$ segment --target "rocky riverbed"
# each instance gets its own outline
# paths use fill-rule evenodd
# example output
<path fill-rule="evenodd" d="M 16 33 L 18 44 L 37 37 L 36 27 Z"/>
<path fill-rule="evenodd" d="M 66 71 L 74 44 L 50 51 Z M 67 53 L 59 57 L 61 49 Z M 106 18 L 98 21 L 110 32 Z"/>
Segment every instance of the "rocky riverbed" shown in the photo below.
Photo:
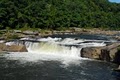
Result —
<path fill-rule="evenodd" d="M 68 31 L 47 31 L 43 33 L 42 33 L 38 31 L 27 31 L 29 30 L 25 31 L 18 30 L 8 31 L 8 33 L 5 29 L 5 31 L 1 31 L 1 39 L 0 48 L 0 52 L 28 52 L 28 51 L 25 45 L 23 44 L 17 45 L 15 44 L 11 45 L 5 44 L 11 40 L 16 40 L 14 39 L 20 40 L 22 38 L 28 38 L 32 37 L 34 40 L 34 42 L 36 38 L 44 37 L 47 36 L 57 34 L 102 34 L 112 36 L 119 41 L 119 35 L 116 34 L 119 34 L 120 32 L 118 31 L 104 31 L 93 29 L 95 30 L 90 30 L 86 29 L 88 30 L 84 29 L 74 28 Z M 120 57 L 118 57 L 118 54 L 120 54 L 119 51 L 120 43 L 118 42 L 114 42 L 116 43 L 113 43 L 109 45 L 102 47 L 83 47 L 80 53 L 81 57 L 83 57 L 93 59 L 101 60 L 105 61 L 114 62 L 119 64 L 119 60 L 117 59 L 120 59 Z M 113 36 L 116 35 L 117 35 L 118 36 Z"/>
<path fill-rule="evenodd" d="M 109 30 L 95 29 L 97 28 L 90 30 L 92 29 L 87 29 L 72 27 L 74 28 L 67 29 L 69 30 L 63 30 L 59 31 L 55 30 L 40 30 L 42 29 L 38 30 L 40 29 L 36 30 L 0 30 L 0 39 L 11 39 L 16 38 L 31 37 L 35 37 L 33 38 L 39 37 L 43 37 L 53 35 L 57 35 L 55 34 L 60 35 L 63 34 L 61 35 L 68 34 L 91 34 L 95 35 L 93 34 L 97 35 L 95 34 L 101 35 L 105 35 L 112 36 L 117 39 L 120 40 L 119 33 L 120 35 L 120 31 L 113 31 Z"/>

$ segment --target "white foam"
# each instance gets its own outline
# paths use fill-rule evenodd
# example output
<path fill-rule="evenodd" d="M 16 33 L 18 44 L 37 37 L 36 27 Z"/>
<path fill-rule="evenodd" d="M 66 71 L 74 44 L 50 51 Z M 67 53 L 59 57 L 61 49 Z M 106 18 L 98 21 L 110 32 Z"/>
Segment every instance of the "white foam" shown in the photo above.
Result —
<path fill-rule="evenodd" d="M 34 40 L 31 38 L 22 38 L 19 40 Z"/>
<path fill-rule="evenodd" d="M 37 54 L 39 53 L 23 53 L 17 52 L 19 53 L 14 53 L 6 54 L 5 57 L 10 60 L 18 60 L 22 63 L 31 62 L 36 62 L 40 61 L 38 62 L 47 61 L 58 61 L 62 63 L 63 64 L 68 66 L 70 64 L 79 64 L 81 59 L 83 58 L 72 56 L 67 55 L 55 54 L 49 54 L 45 53 L 47 54 L 41 53 Z"/>
<path fill-rule="evenodd" d="M 43 42 L 39 43 L 29 44 L 28 48 L 27 46 L 28 52 L 33 53 L 40 53 L 47 54 L 45 53 L 50 54 L 58 54 L 63 55 L 76 56 L 80 56 L 80 52 L 81 48 L 73 47 L 74 46 L 70 47 L 61 46 L 53 42 L 54 43 L 50 42 Z"/>
<path fill-rule="evenodd" d="M 60 42 L 59 43 L 59 44 L 70 45 L 80 43 L 85 41 L 83 40 L 77 39 L 77 40 L 73 38 L 74 39 L 70 38 L 66 38 L 64 39 Z"/>
<path fill-rule="evenodd" d="M 0 43 L 4 43 L 6 41 L 4 40 L 0 40 Z"/>
<path fill-rule="evenodd" d="M 62 39 L 63 38 L 54 38 L 48 37 L 46 38 L 41 38 L 37 40 L 40 41 L 50 41 L 48 42 L 53 41 L 58 41 Z"/>
<path fill-rule="evenodd" d="M 22 62 L 30 61 L 34 62 L 39 61 L 59 61 L 63 64 L 67 65 L 72 64 L 79 64 L 81 59 L 84 59 L 80 57 L 81 55 L 80 56 L 81 48 L 84 47 L 99 46 L 104 46 L 107 44 L 103 43 L 98 43 L 96 42 L 92 43 L 94 42 L 86 43 L 81 43 L 85 41 L 84 40 L 78 39 L 77 40 L 75 39 L 68 38 L 61 40 L 61 38 L 53 38 L 49 37 L 47 38 L 41 38 L 37 40 L 41 41 L 39 43 L 37 42 L 38 43 L 32 42 L 25 42 L 25 44 L 28 50 L 29 51 L 25 53 L 17 52 L 19 53 L 15 53 L 5 54 L 5 57 L 8 59 L 14 60 L 18 60 Z M 79 46 L 77 47 L 73 46 L 69 46 L 61 45 L 59 44 L 74 44 Z M 6 43 L 6 45 L 16 44 L 13 42 L 8 42 L 10 43 Z M 80 47 L 81 46 L 83 47 Z"/>
<path fill-rule="evenodd" d="M 14 42 L 7 42 L 4 44 L 11 46 L 9 45 L 14 45 L 16 43 Z"/>
<path fill-rule="evenodd" d="M 94 42 L 90 42 L 92 43 L 86 43 L 76 44 L 84 47 L 99 47 L 106 46 L 106 44 L 104 42 L 100 43 Z"/>
<path fill-rule="evenodd" d="M 25 44 L 28 45 L 27 50 L 28 48 L 28 52 L 26 53 L 17 52 L 19 53 L 13 53 L 7 54 L 5 55 L 7 59 L 16 60 L 18 60 L 22 62 L 30 61 L 34 62 L 39 61 L 59 61 L 63 64 L 67 65 L 72 64 L 78 64 L 79 60 L 83 58 L 80 57 L 80 54 L 81 48 L 73 47 L 74 46 L 70 47 L 61 46 L 59 45 L 51 42 L 47 42 L 35 43 L 29 42 Z"/>

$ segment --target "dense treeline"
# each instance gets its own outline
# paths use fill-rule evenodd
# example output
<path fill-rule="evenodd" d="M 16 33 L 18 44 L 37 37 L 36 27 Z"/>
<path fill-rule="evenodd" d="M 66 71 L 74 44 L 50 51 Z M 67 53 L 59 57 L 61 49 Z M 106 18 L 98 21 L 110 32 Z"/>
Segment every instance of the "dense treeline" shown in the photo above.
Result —
<path fill-rule="evenodd" d="M 107 0 L 0 0 L 0 29 L 4 29 L 8 27 L 13 29 L 18 28 L 28 27 L 32 28 L 51 29 L 55 29 L 63 27 L 80 27 L 84 28 L 88 27 L 93 28 L 105 28 L 118 29 L 120 26 L 120 4 L 116 3 L 111 3 Z"/>

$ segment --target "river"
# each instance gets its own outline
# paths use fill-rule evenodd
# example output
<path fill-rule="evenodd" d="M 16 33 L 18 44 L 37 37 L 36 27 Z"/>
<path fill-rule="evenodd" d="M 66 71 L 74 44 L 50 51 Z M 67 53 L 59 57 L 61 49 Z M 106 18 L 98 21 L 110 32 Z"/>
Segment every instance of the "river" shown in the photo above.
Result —
<path fill-rule="evenodd" d="M 51 37 L 36 39 L 41 42 L 27 42 L 23 43 L 27 46 L 28 52 L 9 52 L 9 54 L 0 54 L 0 80 L 120 80 L 120 76 L 119 78 L 120 73 L 112 71 L 112 69 L 116 67 L 116 65 L 108 62 L 94 60 L 80 57 L 80 54 L 81 48 L 85 47 L 96 46 L 94 47 L 101 46 L 105 46 L 106 44 L 106 42 L 114 41 L 116 41 L 112 39 L 110 40 L 105 36 L 91 37 L 87 35 L 89 37 L 85 38 L 78 38 L 77 36 L 73 37 L 72 36 L 68 37 L 63 36 L 65 37 L 58 36 L 60 37 L 54 36 L 54 38 Z M 18 44 L 18 42 L 8 42 L 10 43 L 5 43 L 8 44 Z M 22 39 L 20 40 L 26 40 L 24 39 L 26 38 Z"/>

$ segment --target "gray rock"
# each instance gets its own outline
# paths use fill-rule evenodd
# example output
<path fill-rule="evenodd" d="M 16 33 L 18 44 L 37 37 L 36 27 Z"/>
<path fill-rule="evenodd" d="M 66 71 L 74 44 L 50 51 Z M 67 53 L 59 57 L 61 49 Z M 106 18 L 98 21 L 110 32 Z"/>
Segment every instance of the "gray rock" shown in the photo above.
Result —
<path fill-rule="evenodd" d="M 12 52 L 28 52 L 25 46 L 23 45 L 10 45 L 12 46 L 8 46 L 7 51 Z"/>
<path fill-rule="evenodd" d="M 40 33 L 36 31 L 23 31 L 23 34 L 30 35 L 38 35 Z"/>
<path fill-rule="evenodd" d="M 14 30 L 15 33 L 22 33 L 22 31 L 20 30 Z"/>

